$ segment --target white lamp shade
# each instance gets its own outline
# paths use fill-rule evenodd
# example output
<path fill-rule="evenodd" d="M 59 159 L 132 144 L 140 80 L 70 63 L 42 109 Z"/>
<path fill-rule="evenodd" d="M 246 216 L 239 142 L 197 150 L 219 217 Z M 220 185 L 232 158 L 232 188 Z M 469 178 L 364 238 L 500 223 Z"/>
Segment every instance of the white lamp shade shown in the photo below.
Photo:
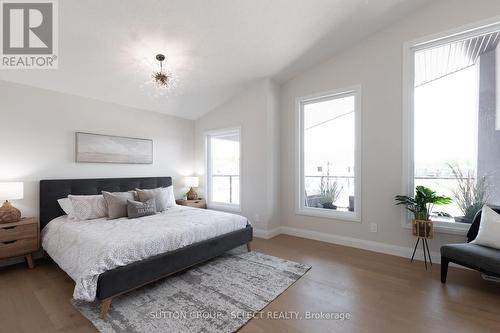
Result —
<path fill-rule="evenodd" d="M 185 183 L 186 187 L 198 187 L 199 185 L 199 178 L 195 176 L 188 176 L 190 177 L 185 177 Z"/>
<path fill-rule="evenodd" d="M 0 200 L 10 200 L 23 199 L 23 183 L 21 182 L 0 182 Z"/>

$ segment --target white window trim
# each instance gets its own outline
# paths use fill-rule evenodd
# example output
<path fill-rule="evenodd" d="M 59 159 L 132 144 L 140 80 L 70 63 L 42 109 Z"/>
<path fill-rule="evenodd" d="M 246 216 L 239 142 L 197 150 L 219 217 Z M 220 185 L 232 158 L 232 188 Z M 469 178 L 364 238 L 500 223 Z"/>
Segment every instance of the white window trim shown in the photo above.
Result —
<path fill-rule="evenodd" d="M 361 170 L 362 157 L 361 132 L 361 85 L 357 85 L 340 89 L 296 98 L 295 105 L 295 156 L 295 178 L 296 182 L 295 197 L 295 214 L 302 215 L 333 219 L 335 220 L 361 222 L 362 201 L 361 198 L 361 184 L 362 179 Z M 349 212 L 333 210 L 328 210 L 306 207 L 304 205 L 304 196 L 305 190 L 303 172 L 303 134 L 302 130 L 303 124 L 303 103 L 315 100 L 330 99 L 333 97 L 340 97 L 345 96 L 355 96 L 355 163 L 354 167 L 355 177 L 355 208 L 354 212 Z"/>
<path fill-rule="evenodd" d="M 475 37 L 495 31 L 500 30 L 500 15 L 495 17 L 449 30 L 403 43 L 403 90 L 402 94 L 403 100 L 403 104 L 402 127 L 403 131 L 402 154 L 403 161 L 402 162 L 403 169 L 402 176 L 402 193 L 409 195 L 413 195 L 414 191 L 414 52 L 433 47 L 442 44 Z M 448 222 L 434 221 L 434 229 L 438 232 L 453 234 L 465 235 L 470 227 L 470 224 L 454 222 L 452 223 Z M 411 215 L 406 211 L 402 209 L 401 225 L 405 228 L 411 228 Z"/>
<path fill-rule="evenodd" d="M 207 206 L 207 208 L 217 210 L 227 211 L 232 212 L 241 212 L 242 194 L 242 135 L 242 131 L 241 126 L 236 126 L 238 127 L 234 127 L 212 130 L 204 132 L 205 148 L 205 175 L 204 179 L 205 183 L 205 195 Z M 211 181 L 210 177 L 211 173 L 210 167 L 211 168 L 209 159 L 210 153 L 209 137 L 212 136 L 222 135 L 229 132 L 238 132 L 239 138 L 239 151 L 240 155 L 239 164 L 239 204 L 232 204 L 216 202 L 212 202 L 210 194 Z"/>

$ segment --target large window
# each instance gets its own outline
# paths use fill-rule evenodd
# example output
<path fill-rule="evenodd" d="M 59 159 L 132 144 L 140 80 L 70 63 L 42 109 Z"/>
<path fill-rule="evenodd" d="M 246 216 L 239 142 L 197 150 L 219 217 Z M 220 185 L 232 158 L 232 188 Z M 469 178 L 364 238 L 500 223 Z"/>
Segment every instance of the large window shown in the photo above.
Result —
<path fill-rule="evenodd" d="M 240 210 L 240 128 L 208 132 L 206 135 L 206 177 L 207 191 L 206 195 L 209 207 L 217 209 L 236 210 Z"/>
<path fill-rule="evenodd" d="M 496 94 L 499 90 L 497 84 L 500 72 L 497 64 L 500 59 L 499 34 L 500 24 L 489 24 L 485 26 L 473 28 L 468 27 L 438 38 L 434 36 L 428 39 L 410 43 L 406 45 L 407 86 L 406 97 L 408 132 L 407 159 L 407 183 L 406 192 L 411 195 L 415 186 L 422 185 L 430 188 L 439 194 L 450 196 L 453 200 L 451 204 L 443 206 L 434 206 L 431 219 L 437 222 L 437 227 L 467 230 L 474 216 L 485 203 L 494 204 L 500 203 L 498 192 L 500 188 L 500 175 L 498 171 L 500 163 L 500 130 L 494 125 L 500 115 Z"/>
<path fill-rule="evenodd" d="M 360 88 L 356 87 L 317 96 L 308 97 L 300 99 L 297 106 L 298 168 L 299 185 L 297 199 L 297 212 L 301 214 L 350 220 L 360 220 L 360 153 Z"/>

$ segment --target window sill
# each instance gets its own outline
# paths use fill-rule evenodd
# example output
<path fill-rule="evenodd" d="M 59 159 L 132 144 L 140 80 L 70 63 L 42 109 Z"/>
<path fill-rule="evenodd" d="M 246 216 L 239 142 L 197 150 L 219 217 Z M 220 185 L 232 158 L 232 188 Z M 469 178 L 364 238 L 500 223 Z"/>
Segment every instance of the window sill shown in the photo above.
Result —
<path fill-rule="evenodd" d="M 440 233 L 457 235 L 466 236 L 467 233 L 471 225 L 470 224 L 453 222 L 436 221 L 432 221 L 433 223 L 434 228 L 434 232 Z M 412 229 L 412 227 L 411 222 L 406 222 L 404 226 L 405 229 Z"/>
<path fill-rule="evenodd" d="M 224 211 L 228 212 L 232 212 L 241 213 L 241 207 L 240 205 L 236 205 L 217 203 L 207 203 L 207 208 L 210 209 Z"/>
<path fill-rule="evenodd" d="M 296 211 L 296 215 L 301 215 L 308 216 L 325 218 L 344 221 L 361 222 L 361 218 L 355 212 L 343 211 L 325 209 L 317 208 L 302 208 L 297 210 Z"/>

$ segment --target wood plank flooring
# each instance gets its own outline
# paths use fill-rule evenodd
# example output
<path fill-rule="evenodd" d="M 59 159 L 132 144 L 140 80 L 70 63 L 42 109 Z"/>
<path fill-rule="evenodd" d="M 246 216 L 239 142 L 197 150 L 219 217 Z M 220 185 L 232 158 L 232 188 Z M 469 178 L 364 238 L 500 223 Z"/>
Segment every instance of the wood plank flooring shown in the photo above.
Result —
<path fill-rule="evenodd" d="M 281 235 L 271 240 L 255 239 L 252 245 L 254 250 L 311 265 L 311 270 L 263 310 L 263 318 L 254 318 L 239 331 L 244 333 L 275 332 L 405 332 L 500 332 L 500 284 L 484 281 L 477 272 L 450 267 L 447 285 L 442 285 L 439 280 L 439 265 L 435 265 L 427 273 L 419 260 L 410 265 L 407 259 L 289 236 Z M 51 261 L 39 260 L 35 269 L 29 271 L 23 264 L 0 269 L 0 332 L 95 332 L 94 327 L 69 304 L 74 285 L 71 279 Z M 307 312 L 325 313 L 342 312 L 351 314 L 350 320 L 278 320 L 266 318 L 275 311 L 299 311 L 303 316 Z"/>

